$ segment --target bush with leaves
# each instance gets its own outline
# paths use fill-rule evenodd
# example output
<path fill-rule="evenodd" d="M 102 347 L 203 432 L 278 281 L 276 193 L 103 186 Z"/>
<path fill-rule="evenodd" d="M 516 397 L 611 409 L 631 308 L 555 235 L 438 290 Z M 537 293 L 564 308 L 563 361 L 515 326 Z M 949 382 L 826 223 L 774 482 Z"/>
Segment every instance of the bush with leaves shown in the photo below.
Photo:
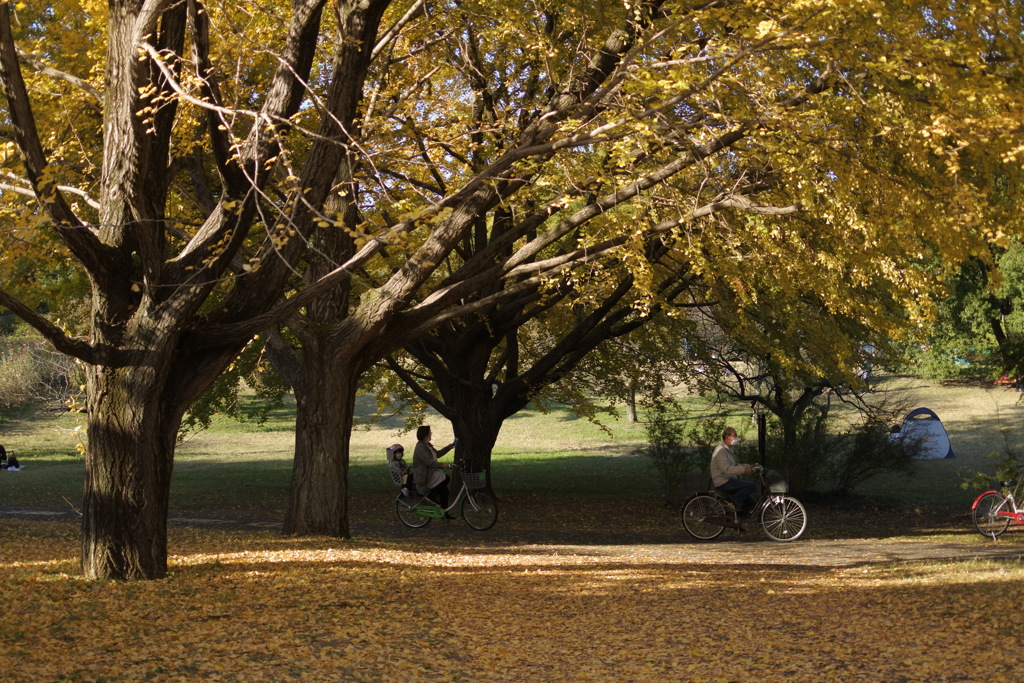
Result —
<path fill-rule="evenodd" d="M 994 474 L 961 468 L 957 471 L 961 481 L 961 488 L 967 490 L 983 490 L 991 487 L 996 483 L 1006 481 L 1017 481 L 1022 479 L 1022 468 L 1024 468 L 1024 459 L 1015 449 L 1010 446 L 1009 436 L 1010 428 L 1003 423 L 997 410 L 996 419 L 1000 421 L 998 432 L 1004 443 L 1002 452 L 993 451 L 986 456 L 993 462 Z"/>
<path fill-rule="evenodd" d="M 649 443 L 638 452 L 648 459 L 658 478 L 665 496 L 666 504 L 675 505 L 679 503 L 685 482 L 690 478 L 695 480 L 708 473 L 710 458 L 710 447 L 720 439 L 725 420 L 712 417 L 690 420 L 687 413 L 680 413 L 677 404 L 669 399 L 653 401 L 648 409 L 648 420 L 646 428 Z"/>
<path fill-rule="evenodd" d="M 994 479 L 992 474 L 962 468 L 957 472 L 961 479 L 961 488 L 979 494 L 990 489 L 997 488 L 1013 494 L 1015 500 L 1021 500 L 1024 493 L 1024 474 L 1022 470 L 1024 464 L 1018 455 L 1010 451 L 1004 453 L 992 452 L 988 454 L 988 458 L 993 461 L 995 470 Z M 1009 483 L 1011 486 L 1004 486 L 1004 482 Z"/>
<path fill-rule="evenodd" d="M 846 495 L 874 476 L 885 473 L 911 472 L 922 445 L 921 441 L 905 440 L 890 441 L 888 429 L 882 424 L 871 422 L 855 426 L 852 430 L 831 440 L 834 444 L 824 466 L 826 488 L 833 494 Z"/>
<path fill-rule="evenodd" d="M 39 377 L 39 370 L 31 355 L 24 349 L 13 348 L 9 346 L 0 351 L 0 407 L 5 409 L 21 405 L 28 402 L 32 396 L 32 390 Z"/>
<path fill-rule="evenodd" d="M 910 472 L 921 447 L 919 441 L 890 441 L 887 423 L 866 417 L 861 423 L 850 426 L 846 431 L 839 433 L 828 432 L 823 423 L 799 432 L 799 437 L 794 448 L 783 452 L 780 440 L 773 439 L 768 442 L 768 465 L 785 473 L 789 482 L 790 490 L 799 492 L 824 491 L 834 495 L 848 495 L 859 486 L 877 475 L 889 472 Z"/>
<path fill-rule="evenodd" d="M 766 443 L 766 466 L 784 473 L 789 483 L 790 490 L 805 491 L 816 489 L 822 477 L 822 471 L 829 454 L 834 447 L 827 431 L 824 413 L 809 410 L 800 419 L 790 444 L 786 447 L 782 438 L 767 438 Z M 769 433 L 780 430 L 777 420 L 771 418 L 768 422 Z"/>
<path fill-rule="evenodd" d="M 897 382 L 888 388 L 871 392 L 870 397 L 849 392 L 840 397 L 847 410 L 838 412 L 831 409 L 831 404 L 815 404 L 805 412 L 797 427 L 795 436 L 788 448 L 783 448 L 782 439 L 769 437 L 767 461 L 769 467 L 782 471 L 788 478 L 790 490 L 802 493 L 814 491 L 827 492 L 833 495 L 846 495 L 876 475 L 891 472 L 909 472 L 922 447 L 921 443 L 910 440 L 890 441 L 890 425 L 900 423 L 915 403 L 913 390 Z M 769 436 L 780 431 L 778 420 L 769 420 Z M 855 417 L 849 418 L 851 408 Z"/>

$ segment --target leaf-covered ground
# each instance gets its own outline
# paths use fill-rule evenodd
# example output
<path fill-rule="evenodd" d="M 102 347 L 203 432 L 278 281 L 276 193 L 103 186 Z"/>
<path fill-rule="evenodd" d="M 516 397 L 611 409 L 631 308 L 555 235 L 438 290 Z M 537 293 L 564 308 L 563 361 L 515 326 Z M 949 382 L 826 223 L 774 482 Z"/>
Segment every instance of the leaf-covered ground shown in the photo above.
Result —
<path fill-rule="evenodd" d="M 978 549 L 1001 548 L 1004 558 L 865 563 L 852 558 L 813 561 L 814 540 L 783 545 L 752 539 L 710 544 L 618 546 L 507 544 L 458 526 L 385 540 L 288 539 L 271 532 L 172 527 L 170 576 L 166 580 L 134 583 L 90 582 L 77 576 L 77 525 L 3 519 L 0 531 L 0 668 L 6 681 L 286 681 L 290 680 L 429 681 L 697 680 L 702 681 L 1024 681 L 1018 606 L 1024 601 L 1024 538 L 1010 533 L 998 544 L 973 541 Z"/>

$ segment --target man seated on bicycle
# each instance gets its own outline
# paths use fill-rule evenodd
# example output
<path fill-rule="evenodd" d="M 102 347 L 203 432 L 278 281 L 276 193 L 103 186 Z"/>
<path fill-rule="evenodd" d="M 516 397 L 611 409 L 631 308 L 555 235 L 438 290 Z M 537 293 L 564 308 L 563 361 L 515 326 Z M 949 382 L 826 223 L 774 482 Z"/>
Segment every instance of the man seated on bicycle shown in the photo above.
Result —
<path fill-rule="evenodd" d="M 726 427 L 723 432 L 723 441 L 717 445 L 712 454 L 710 470 L 713 484 L 717 490 L 727 495 L 739 512 L 740 516 L 745 517 L 750 513 L 754 503 L 754 494 L 757 486 L 752 482 L 739 479 L 737 475 L 753 473 L 754 469 L 753 465 L 737 463 L 732 448 L 737 440 L 737 432 L 731 427 Z"/>

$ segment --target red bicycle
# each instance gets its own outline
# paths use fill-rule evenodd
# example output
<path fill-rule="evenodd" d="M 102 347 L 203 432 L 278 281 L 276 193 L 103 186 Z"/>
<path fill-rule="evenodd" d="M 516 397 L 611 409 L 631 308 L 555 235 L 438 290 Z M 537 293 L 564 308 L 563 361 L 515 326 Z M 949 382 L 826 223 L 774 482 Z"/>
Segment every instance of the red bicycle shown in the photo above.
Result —
<path fill-rule="evenodd" d="M 974 525 L 981 534 L 994 540 L 1007 530 L 1011 522 L 1018 526 L 1024 525 L 1024 510 L 1018 508 L 1012 490 L 1019 482 L 1013 481 L 1000 481 L 1001 487 L 1008 492 L 993 490 L 987 491 L 979 495 L 975 500 L 972 506 L 972 514 Z"/>

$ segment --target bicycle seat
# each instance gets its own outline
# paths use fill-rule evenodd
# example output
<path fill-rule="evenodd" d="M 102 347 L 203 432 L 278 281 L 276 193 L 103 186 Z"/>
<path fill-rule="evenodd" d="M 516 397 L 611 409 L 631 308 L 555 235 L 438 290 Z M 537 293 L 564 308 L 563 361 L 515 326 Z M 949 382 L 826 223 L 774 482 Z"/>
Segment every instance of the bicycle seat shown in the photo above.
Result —
<path fill-rule="evenodd" d="M 1008 481 L 1001 481 L 1000 483 L 1001 487 L 1006 488 L 1010 488 L 1016 486 L 1018 482 L 1017 480 L 1010 480 Z"/>

